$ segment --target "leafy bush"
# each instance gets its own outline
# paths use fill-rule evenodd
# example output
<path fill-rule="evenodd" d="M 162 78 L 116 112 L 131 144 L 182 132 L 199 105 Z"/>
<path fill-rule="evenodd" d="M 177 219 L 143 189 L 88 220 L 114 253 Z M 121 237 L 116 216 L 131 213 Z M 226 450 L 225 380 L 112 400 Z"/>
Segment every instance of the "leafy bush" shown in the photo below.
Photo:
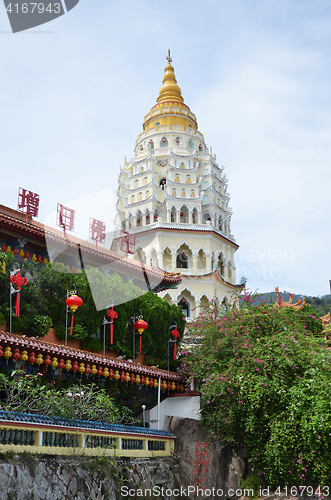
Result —
<path fill-rule="evenodd" d="M 64 265 L 58 264 L 54 266 L 48 265 L 40 269 L 37 263 L 26 262 L 21 265 L 21 274 L 28 276 L 29 284 L 22 288 L 20 318 L 13 318 L 13 332 L 24 331 L 23 333 L 41 336 L 41 331 L 35 331 L 42 325 L 43 321 L 35 318 L 42 317 L 49 317 L 55 325 L 56 335 L 63 340 L 65 336 L 66 310 L 66 303 L 67 291 L 76 289 L 78 294 L 83 300 L 83 305 L 76 310 L 72 338 L 82 340 L 84 349 L 101 351 L 103 342 L 103 320 L 106 310 L 97 311 L 95 307 L 95 301 L 91 291 L 85 270 L 73 276 Z M 86 267 L 86 271 L 98 285 L 93 292 L 98 294 L 97 303 L 105 303 L 105 297 L 115 296 L 124 302 L 114 307 L 119 316 L 114 322 L 114 344 L 112 348 L 122 355 L 133 358 L 132 347 L 133 324 L 131 320 L 132 316 L 142 313 L 149 326 L 142 336 L 143 344 L 143 351 L 153 358 L 154 362 L 164 368 L 167 366 L 166 353 L 169 334 L 169 326 L 177 322 L 178 330 L 182 333 L 184 329 L 185 323 L 181 309 L 175 305 L 171 305 L 151 292 L 145 293 L 131 282 L 125 283 L 118 274 L 105 275 L 95 268 Z M 12 255 L 5 255 L 6 270 L 5 274 L 0 273 L 0 303 L 5 319 L 9 318 L 9 309 L 5 315 L 4 309 L 9 297 L 9 273 L 13 263 Z M 110 347 L 109 325 L 106 329 L 106 347 Z M 177 363 L 172 360 L 171 365 L 172 369 L 177 368 Z M 137 336 L 136 348 L 140 340 Z"/>
<path fill-rule="evenodd" d="M 137 422 L 131 410 L 125 407 L 120 411 L 118 407 L 114 404 L 114 400 L 106 393 L 105 389 L 100 389 L 93 383 L 89 385 L 79 383 L 69 388 L 62 387 L 57 389 L 53 380 L 50 384 L 44 384 L 42 379 L 39 375 L 32 376 L 28 375 L 24 376 L 15 381 L 14 376 L 18 374 L 23 375 L 23 373 L 14 371 L 10 378 L 7 374 L 0 373 L 0 391 L 4 391 L 5 397 L 0 403 L 0 408 L 9 411 L 25 412 L 72 419 L 82 419 L 103 422 L 126 423 L 128 424 Z"/>
<path fill-rule="evenodd" d="M 41 337 L 48 333 L 52 323 L 52 319 L 48 316 L 36 315 L 30 322 L 30 327 L 34 335 L 37 336 Z"/>
<path fill-rule="evenodd" d="M 199 346 L 183 358 L 182 370 L 188 377 L 197 379 L 200 385 L 202 422 L 209 436 L 235 444 L 245 445 L 250 455 L 249 459 L 254 473 L 265 476 L 272 487 L 281 484 L 328 484 L 331 467 L 331 440 L 330 436 L 331 414 L 331 402 L 330 353 L 319 346 L 319 341 L 320 321 L 305 310 L 298 311 L 289 308 L 281 309 L 263 303 L 254 307 L 254 298 L 245 295 L 220 317 L 213 306 L 191 325 L 192 334 L 200 337 Z"/>

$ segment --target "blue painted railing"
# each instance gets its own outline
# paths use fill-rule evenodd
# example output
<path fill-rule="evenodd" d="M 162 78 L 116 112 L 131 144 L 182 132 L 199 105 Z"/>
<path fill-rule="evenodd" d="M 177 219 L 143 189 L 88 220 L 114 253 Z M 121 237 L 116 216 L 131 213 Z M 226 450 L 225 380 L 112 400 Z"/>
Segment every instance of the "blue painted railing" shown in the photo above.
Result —
<path fill-rule="evenodd" d="M 107 423 L 103 423 L 92 421 L 76 419 L 68 419 L 60 417 L 52 417 L 35 414 L 16 412 L 9 412 L 4 410 L 0 410 L 0 421 L 9 421 L 39 424 L 44 425 L 49 425 L 65 427 L 106 431 L 116 433 L 150 435 L 162 437 L 173 437 L 173 435 L 167 431 L 152 429 L 141 427 Z"/>

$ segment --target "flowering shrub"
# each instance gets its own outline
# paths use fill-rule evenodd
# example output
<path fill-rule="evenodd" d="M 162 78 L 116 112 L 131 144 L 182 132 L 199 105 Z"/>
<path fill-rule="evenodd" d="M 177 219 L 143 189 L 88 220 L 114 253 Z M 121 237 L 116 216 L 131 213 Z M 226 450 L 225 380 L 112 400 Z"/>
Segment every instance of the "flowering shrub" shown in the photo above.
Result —
<path fill-rule="evenodd" d="M 245 292 L 235 300 L 234 305 L 220 312 L 214 303 L 191 325 L 191 334 L 200 338 L 198 346 L 182 358 L 182 371 L 189 380 L 194 378 L 200 386 L 202 422 L 208 435 L 214 439 L 224 440 L 231 444 L 245 445 L 249 453 L 249 460 L 254 472 L 265 477 L 270 486 L 282 484 L 327 484 L 331 469 L 331 405 L 330 354 L 320 344 L 321 323 L 309 310 L 309 306 L 297 311 L 291 308 L 280 309 L 266 304 L 254 305 L 254 298 Z"/>

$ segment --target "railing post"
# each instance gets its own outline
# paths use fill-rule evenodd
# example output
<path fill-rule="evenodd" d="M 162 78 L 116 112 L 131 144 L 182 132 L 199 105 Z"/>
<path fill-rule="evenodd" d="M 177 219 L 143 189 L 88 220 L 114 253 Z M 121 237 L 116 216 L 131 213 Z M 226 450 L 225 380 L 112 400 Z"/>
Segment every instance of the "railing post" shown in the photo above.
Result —
<path fill-rule="evenodd" d="M 78 436 L 78 446 L 81 448 L 85 448 L 86 446 L 86 437 L 84 433 L 80 433 Z"/>
<path fill-rule="evenodd" d="M 35 431 L 35 446 L 43 447 L 43 431 L 41 430 L 37 431 Z"/>

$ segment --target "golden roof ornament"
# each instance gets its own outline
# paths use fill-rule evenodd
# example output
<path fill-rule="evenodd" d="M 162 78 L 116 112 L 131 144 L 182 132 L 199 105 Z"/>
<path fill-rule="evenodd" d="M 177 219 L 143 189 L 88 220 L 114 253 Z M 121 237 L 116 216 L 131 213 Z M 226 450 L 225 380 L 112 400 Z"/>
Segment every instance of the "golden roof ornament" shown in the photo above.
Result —
<path fill-rule="evenodd" d="M 168 58 L 167 56 L 168 63 L 165 69 L 163 83 L 159 93 L 159 97 L 157 98 L 157 102 L 170 101 L 174 101 L 185 102 L 181 94 L 181 90 L 177 83 L 174 72 L 174 68 L 171 64 L 170 49 L 168 51 Z"/>
<path fill-rule="evenodd" d="M 277 300 L 275 303 L 275 307 L 280 307 L 282 308 L 287 307 L 291 307 L 297 310 L 301 309 L 305 304 L 305 298 L 301 301 L 299 298 L 296 303 L 293 304 L 293 294 L 290 294 L 290 298 L 289 302 L 285 302 L 282 298 L 279 291 L 279 287 L 275 287 L 275 291 L 277 296 Z"/>
<path fill-rule="evenodd" d="M 327 315 L 324 316 L 319 318 L 321 320 L 323 325 L 329 324 L 331 323 L 331 319 L 330 312 L 328 312 Z"/>

